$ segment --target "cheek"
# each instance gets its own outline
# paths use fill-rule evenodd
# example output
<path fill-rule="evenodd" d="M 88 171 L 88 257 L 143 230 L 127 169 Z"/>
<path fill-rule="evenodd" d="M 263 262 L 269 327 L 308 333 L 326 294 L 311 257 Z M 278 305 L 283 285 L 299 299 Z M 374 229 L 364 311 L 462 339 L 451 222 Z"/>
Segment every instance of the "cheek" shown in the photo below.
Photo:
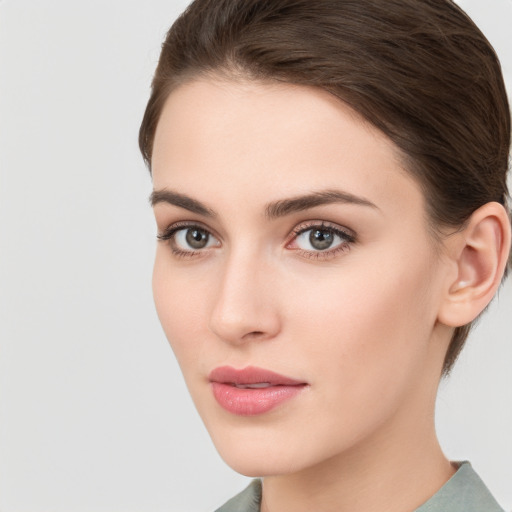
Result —
<path fill-rule="evenodd" d="M 201 295 L 195 292 L 198 284 L 188 273 L 178 272 L 168 262 L 162 250 L 158 249 L 153 272 L 152 287 L 156 310 L 163 329 L 184 374 L 186 374 L 191 364 L 195 361 L 204 341 L 204 336 L 200 335 L 203 330 L 205 301 L 201 299 Z"/>
<path fill-rule="evenodd" d="M 304 333 L 301 337 L 318 363 L 317 373 L 322 376 L 328 367 L 332 373 L 331 377 L 364 393 L 372 388 L 384 390 L 411 376 L 425 358 L 429 340 L 435 320 L 435 307 L 429 300 L 429 273 L 425 259 L 414 264 L 402 262 L 396 257 L 383 262 L 383 258 L 375 258 L 380 263 L 364 261 L 342 266 L 325 279 L 303 282 L 302 290 L 295 290 L 295 296 L 303 297 L 293 315 L 297 333 Z"/>
<path fill-rule="evenodd" d="M 398 410 L 409 407 L 421 386 L 432 327 L 431 306 L 426 299 L 429 284 L 421 265 L 407 268 L 351 266 L 350 271 L 336 269 L 337 275 L 324 280 L 303 281 L 299 290 L 295 288 L 295 297 L 301 296 L 300 302 L 295 299 L 295 309 L 289 312 L 288 325 L 293 325 L 293 346 L 283 357 L 293 357 L 301 362 L 314 389 L 316 401 L 308 420 L 310 430 L 314 430 L 327 454 L 332 448 L 333 439 L 339 448 L 343 449 L 369 435 L 392 417 Z"/>

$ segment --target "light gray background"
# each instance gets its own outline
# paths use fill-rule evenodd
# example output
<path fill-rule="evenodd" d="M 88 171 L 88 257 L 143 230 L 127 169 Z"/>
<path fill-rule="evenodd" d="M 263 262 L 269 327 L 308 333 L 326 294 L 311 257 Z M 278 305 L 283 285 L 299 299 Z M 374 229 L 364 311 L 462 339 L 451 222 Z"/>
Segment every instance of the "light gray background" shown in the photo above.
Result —
<path fill-rule="evenodd" d="M 246 479 L 232 472 L 218 457 L 193 407 L 153 309 L 150 284 L 155 231 L 147 198 L 152 185 L 137 150 L 137 132 L 163 35 L 176 15 L 186 6 L 185 0 L 91 0 L 84 2 L 65 0 L 2 0 L 0 6 L 0 512 L 161 511 L 210 511 L 245 485 Z M 507 510 L 512 508 L 512 482 L 509 468 L 512 457 L 512 284 L 508 282 L 473 336 L 451 379 L 442 386 L 438 410 L 438 427 L 446 452 L 451 459 L 469 459 Z M 511 0 L 461 1 L 496 47 L 512 87 L 512 4 Z"/>

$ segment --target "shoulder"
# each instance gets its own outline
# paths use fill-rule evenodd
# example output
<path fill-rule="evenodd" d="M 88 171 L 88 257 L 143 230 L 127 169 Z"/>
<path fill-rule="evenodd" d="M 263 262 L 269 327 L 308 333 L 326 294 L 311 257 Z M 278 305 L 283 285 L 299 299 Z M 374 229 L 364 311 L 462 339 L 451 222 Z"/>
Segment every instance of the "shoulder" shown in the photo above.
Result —
<path fill-rule="evenodd" d="M 259 512 L 262 492 L 261 481 L 256 479 L 252 481 L 246 489 L 232 498 L 222 506 L 214 512 Z"/>
<path fill-rule="evenodd" d="M 431 498 L 414 512 L 504 512 L 468 461 L 460 463 L 458 470 L 448 482 Z M 261 503 L 262 487 L 260 480 L 253 480 L 247 488 L 220 507 L 214 512 L 259 512 Z"/>
<path fill-rule="evenodd" d="M 430 499 L 414 512 L 504 512 L 492 495 L 482 480 L 474 470 L 469 462 L 466 461 L 459 464 L 458 470 L 448 482 Z"/>

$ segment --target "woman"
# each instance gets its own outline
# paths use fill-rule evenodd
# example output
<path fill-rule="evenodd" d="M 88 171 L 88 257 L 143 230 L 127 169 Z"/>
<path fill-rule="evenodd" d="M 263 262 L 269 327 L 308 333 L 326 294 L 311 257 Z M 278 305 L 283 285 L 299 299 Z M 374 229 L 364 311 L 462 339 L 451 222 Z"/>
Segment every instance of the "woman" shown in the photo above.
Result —
<path fill-rule="evenodd" d="M 239 473 L 262 478 L 218 510 L 228 511 L 374 510 L 413 511 L 497 511 L 502 510 L 468 463 L 450 462 L 442 452 L 434 428 L 435 399 L 440 378 L 450 372 L 474 321 L 492 300 L 506 271 L 511 239 L 506 178 L 510 145 L 510 114 L 499 63 L 487 40 L 465 14 L 449 0 L 336 0 L 196 0 L 171 28 L 164 43 L 140 134 L 141 151 L 152 172 L 154 190 L 151 197 L 159 235 L 153 283 L 156 308 L 197 408 L 221 456 Z"/>

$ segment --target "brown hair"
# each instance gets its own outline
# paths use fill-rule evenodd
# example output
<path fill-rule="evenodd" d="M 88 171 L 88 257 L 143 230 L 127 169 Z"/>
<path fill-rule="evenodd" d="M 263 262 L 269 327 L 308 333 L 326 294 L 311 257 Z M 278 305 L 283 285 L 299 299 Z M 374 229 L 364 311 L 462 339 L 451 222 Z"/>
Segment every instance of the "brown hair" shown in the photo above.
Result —
<path fill-rule="evenodd" d="M 167 34 L 153 81 L 151 94 L 140 129 L 139 144 L 145 161 L 150 168 L 154 135 L 164 103 L 171 91 L 179 85 L 203 75 L 218 73 L 266 81 L 279 81 L 322 88 L 346 103 L 389 137 L 402 152 L 408 170 L 423 188 L 434 234 L 439 226 L 458 228 L 464 224 L 475 210 L 487 202 L 495 201 L 507 207 L 508 192 L 506 179 L 510 145 L 510 112 L 499 61 L 489 42 L 467 15 L 452 0 L 195 0 L 177 20 Z M 449 372 L 458 355 L 471 328 L 470 324 L 455 329 L 443 366 L 444 375 Z"/>

